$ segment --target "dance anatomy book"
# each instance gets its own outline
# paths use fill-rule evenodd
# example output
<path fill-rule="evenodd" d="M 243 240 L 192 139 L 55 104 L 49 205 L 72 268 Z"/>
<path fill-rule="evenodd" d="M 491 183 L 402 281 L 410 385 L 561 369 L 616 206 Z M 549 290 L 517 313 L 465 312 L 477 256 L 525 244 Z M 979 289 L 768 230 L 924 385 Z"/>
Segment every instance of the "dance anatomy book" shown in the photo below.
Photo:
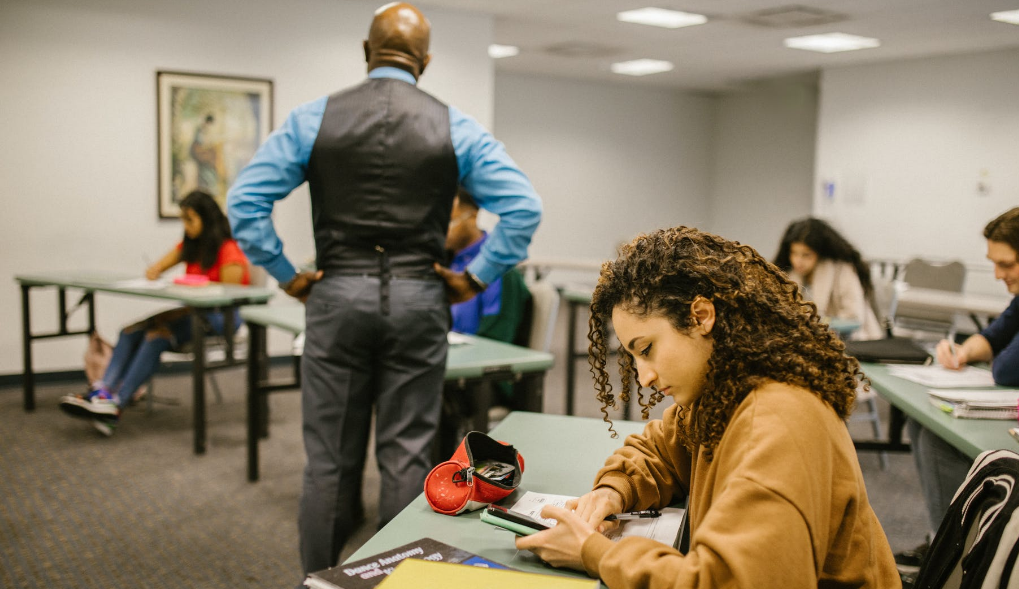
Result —
<path fill-rule="evenodd" d="M 375 587 L 391 573 L 400 562 L 409 559 L 424 560 L 498 569 L 512 569 L 467 551 L 430 538 L 423 538 L 416 541 L 370 557 L 309 574 L 304 582 L 305 586 L 311 589 L 367 589 Z"/>

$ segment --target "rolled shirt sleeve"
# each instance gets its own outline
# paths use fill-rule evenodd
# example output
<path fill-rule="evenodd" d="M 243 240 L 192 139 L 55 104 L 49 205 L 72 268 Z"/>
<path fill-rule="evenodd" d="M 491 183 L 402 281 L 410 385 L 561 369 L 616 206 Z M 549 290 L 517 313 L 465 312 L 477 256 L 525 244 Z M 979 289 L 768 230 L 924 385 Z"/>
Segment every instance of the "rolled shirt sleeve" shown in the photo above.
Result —
<path fill-rule="evenodd" d="M 992 373 L 996 384 L 1004 386 L 1019 386 L 1019 297 L 1014 297 L 1009 305 L 981 334 L 989 343 L 993 352 Z"/>
<path fill-rule="evenodd" d="M 298 272 L 283 252 L 283 244 L 276 232 L 271 217 L 275 202 L 284 198 L 305 181 L 308 161 L 321 124 L 328 97 L 323 97 L 295 108 L 281 127 L 272 132 L 249 163 L 238 175 L 227 196 L 227 212 L 234 237 L 251 262 L 265 267 L 268 273 L 281 283 L 288 282 Z"/>
<path fill-rule="evenodd" d="M 486 283 L 490 283 L 526 258 L 528 246 L 541 218 L 542 202 L 528 179 L 506 152 L 505 147 L 474 119 L 449 106 L 451 135 L 457 159 L 461 185 L 472 194 L 479 207 L 500 216 L 499 220 L 477 257 L 468 265 L 467 270 Z"/>

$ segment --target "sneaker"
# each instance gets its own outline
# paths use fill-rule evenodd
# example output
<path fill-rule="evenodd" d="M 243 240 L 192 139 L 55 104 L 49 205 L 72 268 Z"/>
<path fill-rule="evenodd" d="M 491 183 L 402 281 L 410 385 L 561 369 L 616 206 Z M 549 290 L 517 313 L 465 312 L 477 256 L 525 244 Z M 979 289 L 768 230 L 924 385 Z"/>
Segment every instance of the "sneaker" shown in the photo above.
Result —
<path fill-rule="evenodd" d="M 98 418 L 92 419 L 92 424 L 94 428 L 105 436 L 110 437 L 114 434 L 119 421 L 119 414 L 118 416 Z"/>
<path fill-rule="evenodd" d="M 99 418 L 119 417 L 120 410 L 117 397 L 113 395 L 106 389 L 102 389 L 86 403 L 86 409 L 90 417 Z"/>
<path fill-rule="evenodd" d="M 924 558 L 930 547 L 929 543 L 925 543 L 918 546 L 913 549 L 904 551 L 894 554 L 894 558 L 897 568 L 901 574 L 915 573 L 919 570 Z"/>
<path fill-rule="evenodd" d="M 110 392 L 105 389 L 101 388 L 99 389 L 89 389 L 85 394 L 70 395 L 66 395 L 61 398 L 59 406 L 64 412 L 76 417 L 88 418 L 92 415 L 89 409 L 92 399 L 104 391 L 108 396 Z"/>

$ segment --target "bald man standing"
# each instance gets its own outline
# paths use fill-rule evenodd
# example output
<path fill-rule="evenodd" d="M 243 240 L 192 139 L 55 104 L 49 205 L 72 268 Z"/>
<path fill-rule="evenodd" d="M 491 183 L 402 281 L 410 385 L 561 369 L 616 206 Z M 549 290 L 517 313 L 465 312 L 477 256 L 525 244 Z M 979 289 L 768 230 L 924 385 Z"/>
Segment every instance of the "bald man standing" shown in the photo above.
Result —
<path fill-rule="evenodd" d="M 452 302 L 468 300 L 523 259 L 540 218 L 541 202 L 530 183 L 495 138 L 474 120 L 415 87 L 429 60 L 430 24 L 415 6 L 396 2 L 376 11 L 364 49 L 369 77 L 359 85 L 297 107 L 260 148 L 228 193 L 228 212 L 234 235 L 251 261 L 264 266 L 288 294 L 306 302 L 306 340 L 302 365 L 303 432 L 307 458 L 299 516 L 300 550 L 305 573 L 336 565 L 343 545 L 358 523 L 362 475 L 373 407 L 376 412 L 376 454 L 381 477 L 380 528 L 422 491 L 438 424 Z M 484 248 L 463 273 L 440 267 L 454 195 L 460 185 L 472 193 L 480 206 L 500 216 Z M 309 182 L 317 257 L 317 272 L 298 272 L 284 254 L 270 217 L 274 203 L 305 182 Z"/>

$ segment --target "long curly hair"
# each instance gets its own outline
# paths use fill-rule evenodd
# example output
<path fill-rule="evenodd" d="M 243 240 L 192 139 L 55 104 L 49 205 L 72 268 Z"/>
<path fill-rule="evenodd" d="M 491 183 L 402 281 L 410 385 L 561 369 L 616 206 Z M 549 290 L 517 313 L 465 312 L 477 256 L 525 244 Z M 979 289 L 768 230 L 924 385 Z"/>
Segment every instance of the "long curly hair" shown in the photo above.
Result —
<path fill-rule="evenodd" d="M 864 382 L 857 360 L 844 354 L 844 343 L 819 318 L 814 303 L 804 300 L 797 285 L 751 248 L 693 228 L 678 227 L 641 235 L 621 248 L 617 260 L 604 263 L 592 299 L 589 326 L 589 360 L 603 417 L 616 438 L 607 409 L 618 405 L 606 368 L 611 314 L 617 306 L 639 317 L 662 316 L 680 333 L 689 333 L 695 324 L 690 305 L 699 294 L 713 303 L 716 319 L 710 335 L 713 345 L 701 397 L 689 406 L 680 408 L 681 440 L 692 452 L 697 445 L 707 449 L 709 460 L 735 410 L 752 390 L 770 380 L 802 387 L 813 392 L 845 419 L 854 407 L 857 383 Z M 663 396 L 654 389 L 645 403 L 632 355 L 620 344 L 618 358 L 621 380 L 620 400 L 629 402 L 633 383 L 644 420 Z"/>
<path fill-rule="evenodd" d="M 869 267 L 864 261 L 858 250 L 829 224 L 822 220 L 809 217 L 792 222 L 787 228 L 782 238 L 779 249 L 774 261 L 775 265 L 785 272 L 791 271 L 790 250 L 794 243 L 803 243 L 816 253 L 820 259 L 847 262 L 852 264 L 866 295 L 870 296 L 874 290 Z"/>

